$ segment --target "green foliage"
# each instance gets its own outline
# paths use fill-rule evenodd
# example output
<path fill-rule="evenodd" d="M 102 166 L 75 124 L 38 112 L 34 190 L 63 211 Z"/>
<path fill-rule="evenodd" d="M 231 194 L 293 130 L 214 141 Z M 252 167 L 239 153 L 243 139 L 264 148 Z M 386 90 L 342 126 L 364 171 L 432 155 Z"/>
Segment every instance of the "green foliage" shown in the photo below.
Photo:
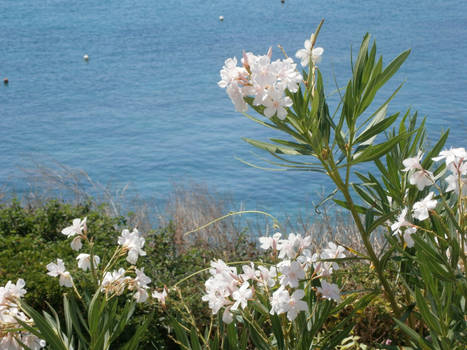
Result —
<path fill-rule="evenodd" d="M 120 306 L 118 298 L 108 299 L 98 290 L 91 299 L 86 301 L 87 305 L 87 315 L 83 313 L 81 309 L 74 300 L 70 302 L 65 294 L 63 299 L 65 323 L 61 320 L 56 311 L 50 306 L 51 314 L 44 311 L 41 313 L 35 310 L 24 302 L 21 303 L 21 308 L 34 320 L 34 327 L 21 320 L 17 320 L 25 329 L 46 342 L 53 350 L 107 350 L 114 346 L 119 337 L 126 327 L 133 314 L 136 302 L 129 300 L 125 302 L 124 306 Z M 123 350 L 134 350 L 138 348 L 142 335 L 146 329 L 151 317 L 147 317 L 138 327 L 127 342 L 118 346 Z"/>
<path fill-rule="evenodd" d="M 26 282 L 27 293 L 26 300 L 30 305 L 37 309 L 47 309 L 46 301 L 59 310 L 63 293 L 65 289 L 58 286 L 57 281 L 46 275 L 46 265 L 60 257 L 70 266 L 76 265 L 76 254 L 65 240 L 65 236 L 60 233 L 74 218 L 87 216 L 92 231 L 98 244 L 96 254 L 103 257 L 107 257 L 109 253 L 109 247 L 114 246 L 118 235 L 117 226 L 125 221 L 121 218 L 112 218 L 104 214 L 103 207 L 93 209 L 90 203 L 74 206 L 54 200 L 48 202 L 37 208 L 24 208 L 18 200 L 13 199 L 11 203 L 5 203 L 0 206 L 0 284 L 4 284 L 9 280 L 15 281 L 19 278 L 23 278 Z"/>

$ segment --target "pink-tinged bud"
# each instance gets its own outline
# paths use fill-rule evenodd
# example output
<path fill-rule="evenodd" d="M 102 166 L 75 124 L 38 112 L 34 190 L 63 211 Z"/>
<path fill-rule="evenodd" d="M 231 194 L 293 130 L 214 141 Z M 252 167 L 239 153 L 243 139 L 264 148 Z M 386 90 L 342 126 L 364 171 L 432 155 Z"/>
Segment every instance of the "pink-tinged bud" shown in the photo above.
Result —
<path fill-rule="evenodd" d="M 248 57 L 244 49 L 242 53 L 243 59 L 243 65 L 245 69 L 246 69 L 249 74 L 251 74 L 250 66 L 248 61 Z"/>

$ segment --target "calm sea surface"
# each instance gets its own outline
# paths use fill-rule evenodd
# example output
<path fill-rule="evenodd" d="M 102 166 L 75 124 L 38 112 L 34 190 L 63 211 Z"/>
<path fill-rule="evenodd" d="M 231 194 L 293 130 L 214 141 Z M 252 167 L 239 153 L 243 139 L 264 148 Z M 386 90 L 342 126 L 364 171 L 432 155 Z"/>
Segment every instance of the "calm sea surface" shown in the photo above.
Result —
<path fill-rule="evenodd" d="M 321 69 L 327 82 L 327 92 L 335 90 L 334 77 L 342 87 L 350 76 L 349 47 L 356 49 L 367 30 L 375 38 L 386 63 L 403 50 L 411 48 L 413 53 L 389 86 L 393 88 L 405 80 L 405 85 L 390 107 L 390 112 L 403 111 L 409 108 L 427 116 L 430 139 L 434 140 L 444 128 L 452 129 L 448 144 L 467 147 L 467 1 L 401 1 L 338 1 L 286 0 L 285 5 L 278 0 L 131 0 L 67 0 L 0 0 L 0 78 L 9 77 L 9 86 L 0 85 L 0 184 L 21 193 L 28 189 L 28 178 L 22 169 L 32 167 L 34 163 L 48 165 L 56 162 L 86 171 L 94 181 L 119 187 L 129 184 L 129 193 L 164 201 L 171 191 L 173 182 L 192 182 L 203 183 L 221 192 L 229 192 L 249 209 L 260 208 L 276 214 L 309 206 L 322 189 L 329 190 L 327 179 L 315 173 L 267 172 L 248 167 L 234 157 L 258 163 L 253 149 L 242 141 L 241 136 L 265 140 L 274 135 L 237 113 L 223 90 L 217 87 L 219 72 L 226 58 L 241 55 L 242 48 L 262 55 L 273 45 L 275 59 L 282 56 L 276 44 L 281 44 L 292 57 L 323 17 L 326 21 L 319 38 L 319 45 L 325 48 Z M 390 90 L 386 89 L 379 98 L 381 102 Z M 83 59 L 84 53 L 91 57 L 87 64 Z"/>

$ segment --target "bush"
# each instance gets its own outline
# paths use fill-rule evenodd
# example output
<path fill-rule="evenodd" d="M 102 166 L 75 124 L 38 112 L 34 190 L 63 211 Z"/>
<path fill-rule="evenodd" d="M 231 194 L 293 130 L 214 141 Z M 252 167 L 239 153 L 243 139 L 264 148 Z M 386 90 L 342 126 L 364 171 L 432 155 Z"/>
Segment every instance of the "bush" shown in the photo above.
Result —
<path fill-rule="evenodd" d="M 60 231 L 70 225 L 73 219 L 87 217 L 88 228 L 95 240 L 95 254 L 107 261 L 115 247 L 121 230 L 127 223 L 127 219 L 123 217 L 114 218 L 108 215 L 104 205 L 98 206 L 90 202 L 74 205 L 55 200 L 50 200 L 35 207 L 23 205 L 16 198 L 12 202 L 0 204 L 0 285 L 4 285 L 8 280 L 16 281 L 19 275 L 25 280 L 27 292 L 25 301 L 36 310 L 49 310 L 48 303 L 60 314 L 62 314 L 62 294 L 70 291 L 58 285 L 57 280 L 47 275 L 46 265 L 60 256 L 67 266 L 76 266 L 76 252 L 71 249 L 69 241 Z M 246 234 L 238 235 L 234 238 L 225 239 L 231 249 L 225 250 L 219 246 L 215 249 L 199 248 L 196 244 L 181 247 L 177 242 L 174 225 L 169 221 L 168 226 L 146 233 L 146 243 L 145 250 L 148 256 L 142 262 L 146 273 L 152 280 L 151 286 L 159 288 L 173 285 L 184 277 L 209 265 L 209 261 L 223 251 L 222 255 L 229 259 L 249 259 L 256 253 L 255 245 L 251 243 Z M 140 344 L 144 348 L 171 348 L 171 343 L 168 337 L 166 315 L 160 310 L 155 310 L 154 317 Z M 185 301 L 195 311 L 201 325 L 209 321 L 209 312 L 200 302 L 203 285 L 202 279 L 198 278 L 180 286 L 184 294 L 189 296 Z M 120 341 L 124 342 L 131 337 L 133 331 L 149 311 L 140 305 Z M 74 269 L 72 275 L 83 275 L 82 270 Z"/>

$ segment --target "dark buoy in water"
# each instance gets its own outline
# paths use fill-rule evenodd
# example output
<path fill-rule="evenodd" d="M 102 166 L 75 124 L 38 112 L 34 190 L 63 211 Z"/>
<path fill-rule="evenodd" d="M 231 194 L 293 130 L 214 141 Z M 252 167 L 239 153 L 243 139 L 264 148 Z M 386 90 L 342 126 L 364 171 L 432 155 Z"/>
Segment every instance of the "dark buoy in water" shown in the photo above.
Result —
<path fill-rule="evenodd" d="M 4 78 L 3 81 L 4 85 L 8 85 L 9 81 L 8 78 Z"/>
<path fill-rule="evenodd" d="M 85 61 L 89 61 L 89 57 L 86 53 L 83 57 L 83 58 Z"/>
<path fill-rule="evenodd" d="M 281 3 L 284 4 L 285 2 L 285 0 L 281 0 Z"/>
<path fill-rule="evenodd" d="M 219 21 L 221 21 L 221 23 L 224 19 L 225 18 L 221 15 L 220 17 L 219 15 Z"/>

